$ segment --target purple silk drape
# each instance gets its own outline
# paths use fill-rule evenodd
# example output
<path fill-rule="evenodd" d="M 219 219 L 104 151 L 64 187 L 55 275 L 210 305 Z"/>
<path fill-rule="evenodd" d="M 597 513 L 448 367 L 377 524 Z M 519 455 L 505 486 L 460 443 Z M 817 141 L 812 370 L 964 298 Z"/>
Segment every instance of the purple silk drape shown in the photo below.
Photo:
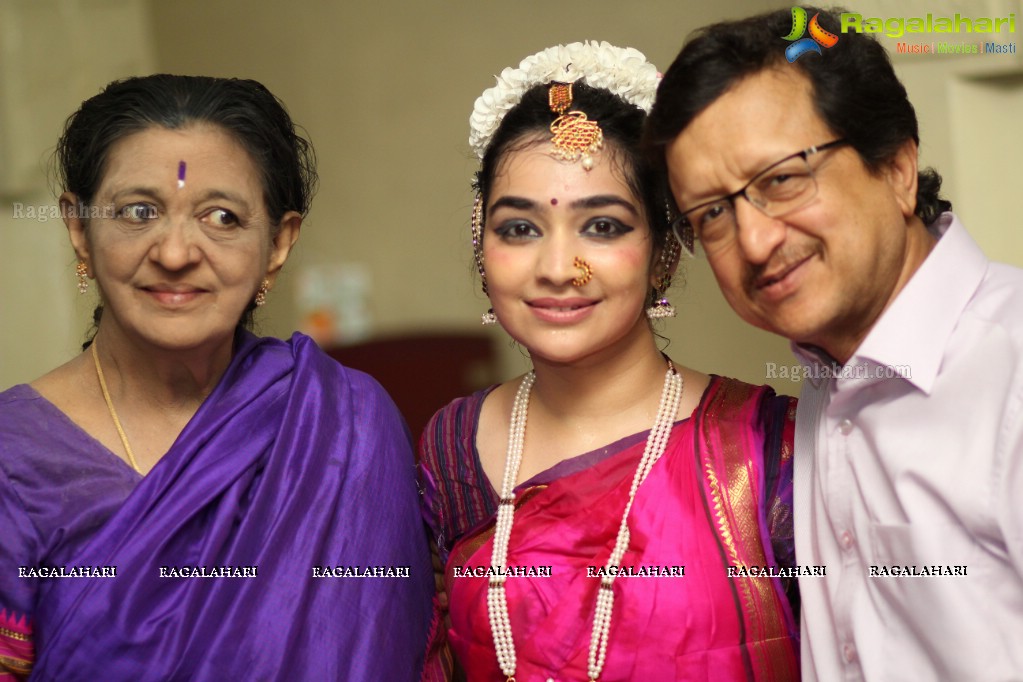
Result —
<path fill-rule="evenodd" d="M 404 423 L 387 395 L 372 379 L 329 360 L 308 338 L 296 334 L 289 342 L 240 335 L 235 356 L 225 375 L 168 452 L 70 564 L 118 567 L 116 579 L 43 580 L 35 616 L 37 659 L 33 680 L 412 680 L 418 676 L 430 614 L 432 570 L 417 507 L 413 459 Z M 256 578 L 160 578 L 161 566 L 258 566 Z M 408 567 L 409 578 L 314 578 L 312 568 L 326 565 Z"/>

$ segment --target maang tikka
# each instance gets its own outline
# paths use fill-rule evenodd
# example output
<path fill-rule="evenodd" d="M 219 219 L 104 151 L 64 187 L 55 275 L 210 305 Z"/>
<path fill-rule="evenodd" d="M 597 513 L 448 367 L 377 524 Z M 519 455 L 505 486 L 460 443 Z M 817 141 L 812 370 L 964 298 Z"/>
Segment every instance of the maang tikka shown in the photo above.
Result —
<path fill-rule="evenodd" d="M 568 111 L 573 102 L 572 83 L 552 82 L 549 89 L 549 106 L 551 111 L 559 115 L 550 125 L 554 150 L 551 154 L 556 158 L 568 161 L 580 160 L 584 169 L 588 171 L 592 169 L 595 162 L 593 157 L 603 146 L 603 133 L 598 123 L 589 119 L 583 111 Z"/>

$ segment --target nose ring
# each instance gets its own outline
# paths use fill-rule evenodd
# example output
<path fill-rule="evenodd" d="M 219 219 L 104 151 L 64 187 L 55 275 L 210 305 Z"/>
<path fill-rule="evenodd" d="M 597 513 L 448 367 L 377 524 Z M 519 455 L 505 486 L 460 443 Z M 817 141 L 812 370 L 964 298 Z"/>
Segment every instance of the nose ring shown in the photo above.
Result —
<path fill-rule="evenodd" d="M 588 263 L 579 257 L 575 257 L 573 264 L 574 267 L 579 269 L 581 273 L 579 277 L 574 278 L 571 280 L 572 286 L 581 287 L 588 283 L 592 278 L 592 268 Z"/>

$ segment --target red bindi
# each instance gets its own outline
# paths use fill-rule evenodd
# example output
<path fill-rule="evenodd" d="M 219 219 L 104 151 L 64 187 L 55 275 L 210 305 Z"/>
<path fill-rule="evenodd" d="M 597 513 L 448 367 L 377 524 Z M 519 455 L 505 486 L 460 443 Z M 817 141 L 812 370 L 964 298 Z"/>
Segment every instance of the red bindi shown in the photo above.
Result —
<path fill-rule="evenodd" d="M 551 205 L 554 206 L 558 205 L 558 199 L 556 198 L 552 198 L 550 201 Z"/>

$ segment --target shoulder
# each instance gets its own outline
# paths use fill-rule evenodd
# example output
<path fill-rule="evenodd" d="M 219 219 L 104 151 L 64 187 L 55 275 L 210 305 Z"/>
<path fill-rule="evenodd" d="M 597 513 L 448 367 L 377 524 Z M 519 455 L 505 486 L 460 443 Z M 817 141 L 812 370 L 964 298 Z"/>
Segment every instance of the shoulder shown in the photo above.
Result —
<path fill-rule="evenodd" d="M 1023 270 L 1012 266 L 991 262 L 982 280 L 957 319 L 945 350 L 940 373 L 959 391 L 963 385 L 984 385 L 985 392 L 1019 396 L 1023 387 Z"/>
<path fill-rule="evenodd" d="M 471 450 L 484 400 L 496 389 L 495 385 L 466 396 L 457 398 L 436 412 L 425 427 L 420 442 L 420 461 L 428 468 L 438 472 L 445 467 L 444 461 L 445 455 L 466 456 Z"/>
<path fill-rule="evenodd" d="M 22 448 L 24 439 L 36 440 L 42 435 L 49 432 L 48 422 L 54 417 L 54 411 L 48 409 L 51 405 L 33 388 L 27 384 L 20 384 L 0 393 L 0 435 L 0 453 Z M 0 457 L 1 462 L 6 457 Z"/>
<path fill-rule="evenodd" d="M 701 409 L 700 429 L 717 433 L 743 445 L 741 449 L 755 454 L 753 461 L 762 461 L 767 468 L 769 478 L 776 467 L 787 464 L 791 459 L 794 447 L 797 399 L 779 394 L 769 385 L 754 385 L 734 379 L 714 376 L 705 394 Z"/>
<path fill-rule="evenodd" d="M 0 416 L 7 415 L 9 411 L 22 411 L 27 409 L 31 409 L 35 401 L 41 399 L 40 394 L 27 384 L 18 384 L 4 391 L 0 392 Z"/>
<path fill-rule="evenodd" d="M 706 415 L 719 419 L 762 422 L 766 419 L 770 421 L 780 418 L 794 421 L 797 399 L 786 395 L 778 395 L 770 385 L 754 385 L 736 379 L 714 375 L 705 393 L 701 406 Z"/>
<path fill-rule="evenodd" d="M 1023 269 L 1000 263 L 990 263 L 986 274 L 963 314 L 985 320 L 994 326 L 1003 329 L 1015 342 L 1018 348 L 1023 345 Z"/>
<path fill-rule="evenodd" d="M 8 558 L 26 563 L 38 547 L 38 532 L 30 516 L 28 502 L 35 493 L 37 503 L 40 489 L 36 473 L 39 463 L 33 459 L 40 446 L 39 435 L 48 433 L 49 427 L 42 419 L 45 400 L 27 384 L 20 384 L 0 393 L 0 526 L 3 530 L 4 558 L 0 583 L 0 596 L 9 596 L 5 581 L 13 577 L 13 567 L 5 564 Z M 8 604 L 8 608 L 15 606 L 21 608 L 21 604 Z"/>
<path fill-rule="evenodd" d="M 271 352 L 279 350 L 290 352 L 294 359 L 294 371 L 299 382 L 316 385 L 322 390 L 340 392 L 345 400 L 361 411 L 372 410 L 397 411 L 390 396 L 377 380 L 365 372 L 345 366 L 325 353 L 312 339 L 296 331 L 287 342 L 271 338 L 257 339 L 258 343 L 270 348 Z"/>
<path fill-rule="evenodd" d="M 418 456 L 424 518 L 430 528 L 444 563 L 453 542 L 489 512 L 492 502 L 489 496 L 485 478 L 475 453 L 474 441 L 482 405 L 485 399 L 495 388 L 491 387 L 470 395 L 456 399 L 438 411 L 427 424 L 420 439 Z"/>

